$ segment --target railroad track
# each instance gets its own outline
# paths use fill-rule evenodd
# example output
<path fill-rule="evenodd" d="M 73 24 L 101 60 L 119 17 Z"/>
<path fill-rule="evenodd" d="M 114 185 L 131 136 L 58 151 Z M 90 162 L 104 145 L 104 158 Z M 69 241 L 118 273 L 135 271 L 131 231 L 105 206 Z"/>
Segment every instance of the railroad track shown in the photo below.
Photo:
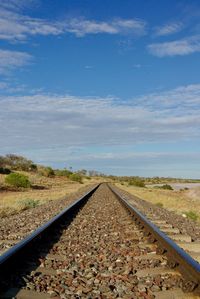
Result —
<path fill-rule="evenodd" d="M 21 212 L 7 217 L 1 218 L 0 225 L 0 255 L 2 254 L 14 245 L 25 238 L 39 227 L 59 213 L 62 210 L 73 202 L 78 198 L 82 196 L 90 189 L 96 185 L 92 184 L 94 185 L 81 187 L 80 189 L 75 192 L 53 201 L 49 201 L 45 204 L 36 206 L 35 208 L 28 209 Z"/>
<path fill-rule="evenodd" d="M 93 189 L 29 236 L 10 249 L 0 257 L 0 279 L 1 289 L 0 298 L 16 298 L 27 299 L 66 298 L 144 298 L 148 299 L 155 298 L 161 299 L 168 298 L 199 298 L 200 278 L 200 265 L 187 254 L 145 217 L 125 200 L 116 190 L 106 184 L 102 184 Z"/>

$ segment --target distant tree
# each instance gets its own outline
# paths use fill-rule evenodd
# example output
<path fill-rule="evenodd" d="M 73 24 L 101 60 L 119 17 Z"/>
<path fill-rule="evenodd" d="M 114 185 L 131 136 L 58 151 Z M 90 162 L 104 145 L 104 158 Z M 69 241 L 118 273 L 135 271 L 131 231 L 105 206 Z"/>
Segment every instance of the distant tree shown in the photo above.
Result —
<path fill-rule="evenodd" d="M 86 176 L 87 174 L 87 170 L 83 169 L 79 170 L 76 172 L 81 175 Z"/>
<path fill-rule="evenodd" d="M 1 156 L 0 157 L 0 173 L 3 174 L 9 174 L 11 172 L 10 169 L 6 168 L 6 164 L 5 157 Z"/>
<path fill-rule="evenodd" d="M 99 172 L 98 174 L 98 171 L 94 170 L 89 170 L 88 172 L 89 176 L 98 176 Z"/>
<path fill-rule="evenodd" d="M 31 164 L 29 169 L 31 169 L 29 170 L 34 172 L 38 170 L 36 169 L 38 169 L 36 164 Z"/>
<path fill-rule="evenodd" d="M 5 165 L 5 158 L 2 156 L 0 156 L 0 167 L 4 167 Z"/>
<path fill-rule="evenodd" d="M 15 170 L 30 171 L 31 169 L 31 165 L 33 165 L 33 162 L 22 156 L 20 156 L 13 154 L 9 154 L 5 156 L 5 164 L 11 168 L 11 169 Z"/>

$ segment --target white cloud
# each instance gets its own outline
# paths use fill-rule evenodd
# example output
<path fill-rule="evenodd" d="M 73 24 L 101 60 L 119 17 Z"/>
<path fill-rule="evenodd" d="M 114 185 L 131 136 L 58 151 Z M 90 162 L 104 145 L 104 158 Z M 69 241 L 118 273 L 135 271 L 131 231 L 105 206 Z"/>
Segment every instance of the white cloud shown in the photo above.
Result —
<path fill-rule="evenodd" d="M 142 106 L 154 111 L 155 110 L 170 111 L 170 115 L 188 115 L 195 112 L 195 111 L 199 110 L 200 104 L 200 84 L 190 84 L 192 85 L 181 86 L 171 90 L 154 93 L 139 97 L 137 99 L 133 99 L 137 104 L 138 106 Z"/>
<path fill-rule="evenodd" d="M 183 28 L 183 24 L 179 22 L 175 23 L 170 23 L 163 25 L 165 26 L 156 27 L 155 30 L 155 35 L 158 36 L 166 36 L 172 34 L 174 34 L 180 32 Z"/>
<path fill-rule="evenodd" d="M 127 19 L 120 19 L 112 20 L 108 22 L 100 22 L 93 20 L 76 19 L 72 19 L 66 26 L 65 30 L 73 33 L 77 36 L 79 37 L 83 36 L 87 34 L 96 34 L 100 33 L 115 34 L 127 34 L 129 33 L 135 35 L 141 35 L 145 34 L 145 26 L 146 26 L 145 22 L 141 20 L 131 19 L 125 20 Z"/>
<path fill-rule="evenodd" d="M 122 104 L 118 99 L 112 98 L 82 98 L 70 96 L 46 95 L 35 95 L 15 97 L 8 96 L 0 98 L 1 139 L 5 146 L 27 147 L 46 147 L 49 143 L 53 146 L 62 146 L 111 145 L 122 144 L 126 145 L 134 143 L 163 142 L 169 142 L 199 138 L 200 132 L 200 121 L 199 117 L 200 103 L 200 85 L 193 85 L 182 87 L 163 93 L 144 96 Z M 6 122 L 9 117 L 10 122 Z"/>
<path fill-rule="evenodd" d="M 0 9 L 0 39 L 6 40 L 14 42 L 15 41 L 25 40 L 28 36 L 33 35 L 58 35 L 64 32 L 63 24 L 35 18 L 31 18 L 27 16 L 24 16 L 18 13 L 19 12 L 14 12 L 10 10 Z"/>
<path fill-rule="evenodd" d="M 34 2 L 36 2 L 36 0 L 5 0 L 7 1 L 2 1 L 1 0 L 0 5 L 1 10 L 2 8 L 11 10 L 18 11 L 29 6 Z"/>
<path fill-rule="evenodd" d="M 156 43 L 148 45 L 148 49 L 150 53 L 156 56 L 160 57 L 182 55 L 180 56 L 191 54 L 200 51 L 200 37 L 198 34 L 197 36 L 193 36 L 189 38 L 182 39 L 169 42 L 160 43 Z"/>
<path fill-rule="evenodd" d="M 21 67 L 25 65 L 31 61 L 32 56 L 29 54 L 25 52 L 12 51 L 8 50 L 4 50 L 0 49 L 0 74 L 4 74 L 11 70 L 15 69 L 16 68 Z"/>
<path fill-rule="evenodd" d="M 64 20 L 57 21 L 53 20 L 48 20 L 37 18 L 33 18 L 28 16 L 21 13 L 21 9 L 25 6 L 29 5 L 24 1 L 14 0 L 3 3 L 0 4 L 0 39 L 11 41 L 18 41 L 25 40 L 28 36 L 41 35 L 58 35 L 68 33 L 74 34 L 78 37 L 84 36 L 88 34 L 126 34 L 137 35 L 139 36 L 145 34 L 145 28 L 146 24 L 143 20 L 133 19 L 115 19 L 104 21 L 89 20 L 82 18 L 68 18 Z M 29 4 L 32 1 L 28 1 Z"/>
<path fill-rule="evenodd" d="M 22 96 L 0 96 L 0 131 L 1 149 L 2 153 L 14 152 L 24 154 L 37 161 L 45 164 L 56 162 L 62 167 L 64 162 L 68 165 L 81 165 L 78 167 L 95 168 L 98 164 L 98 169 L 102 171 L 109 168 L 108 172 L 113 169 L 126 169 L 146 167 L 151 164 L 155 174 L 155 163 L 160 163 L 161 167 L 169 160 L 173 168 L 178 159 L 178 155 L 167 153 L 157 153 L 148 151 L 144 153 L 138 153 L 133 147 L 144 144 L 148 149 L 148 144 L 160 144 L 188 142 L 196 142 L 200 137 L 200 84 L 181 86 L 175 89 L 143 96 L 124 102 L 119 99 L 112 97 L 98 98 L 39 94 Z M 187 154 L 180 156 L 179 167 L 186 160 Z M 170 169 L 167 174 L 171 174 Z"/>

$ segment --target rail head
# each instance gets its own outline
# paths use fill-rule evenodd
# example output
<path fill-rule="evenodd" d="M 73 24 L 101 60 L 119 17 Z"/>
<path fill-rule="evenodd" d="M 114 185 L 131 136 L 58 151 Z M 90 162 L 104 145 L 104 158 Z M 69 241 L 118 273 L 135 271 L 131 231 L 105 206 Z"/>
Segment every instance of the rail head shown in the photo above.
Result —
<path fill-rule="evenodd" d="M 154 224 L 150 221 L 137 209 L 129 203 L 125 197 L 121 196 L 112 186 L 108 185 L 110 189 L 122 203 L 130 212 L 134 217 L 153 237 L 164 250 L 166 255 L 172 259 L 178 267 L 178 269 L 186 280 L 190 282 L 191 288 L 198 288 L 198 292 L 200 289 L 200 264 L 196 261 L 180 247 Z"/>
<path fill-rule="evenodd" d="M 36 230 L 21 241 L 17 243 L 17 244 L 13 246 L 0 256 L 0 275 L 2 271 L 2 268 L 4 271 L 7 262 L 12 259 L 12 260 L 15 259 L 20 251 L 24 250 L 27 246 L 33 242 L 38 238 L 46 231 L 64 217 L 64 216 L 72 211 L 85 200 L 87 199 L 96 191 L 100 184 L 98 184 L 81 197 L 73 202 L 59 213 L 44 224 L 38 228 Z"/>

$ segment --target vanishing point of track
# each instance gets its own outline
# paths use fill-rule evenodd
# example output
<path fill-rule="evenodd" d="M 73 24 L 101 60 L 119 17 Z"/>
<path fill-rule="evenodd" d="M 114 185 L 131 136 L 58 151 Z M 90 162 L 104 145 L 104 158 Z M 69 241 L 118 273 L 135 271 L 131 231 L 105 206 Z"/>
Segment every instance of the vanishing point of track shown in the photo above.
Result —
<path fill-rule="evenodd" d="M 121 196 L 117 189 L 105 184 L 100 184 L 76 201 L 29 236 L 11 248 L 0 257 L 0 298 L 19 298 L 23 299 L 70 298 L 144 298 L 148 299 L 155 298 L 197 298 L 200 291 L 200 264 L 183 250 L 156 225 L 151 222 L 137 209 L 129 204 L 127 200 Z M 158 226 L 164 223 L 157 221 Z"/>

